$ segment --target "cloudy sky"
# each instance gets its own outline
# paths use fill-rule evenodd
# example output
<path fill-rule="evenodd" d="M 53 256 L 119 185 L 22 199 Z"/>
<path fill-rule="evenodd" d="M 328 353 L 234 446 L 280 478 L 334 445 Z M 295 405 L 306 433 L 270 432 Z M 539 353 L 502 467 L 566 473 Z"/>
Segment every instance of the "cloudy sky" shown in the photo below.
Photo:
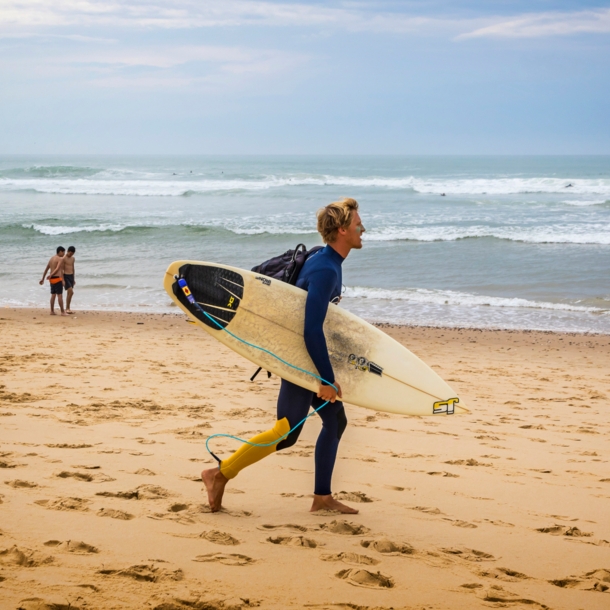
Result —
<path fill-rule="evenodd" d="M 496 154 L 610 154 L 610 1 L 522 0 L 265 1 L 251 0 L 0 0 L 0 154 L 29 153 L 213 153 Z"/>

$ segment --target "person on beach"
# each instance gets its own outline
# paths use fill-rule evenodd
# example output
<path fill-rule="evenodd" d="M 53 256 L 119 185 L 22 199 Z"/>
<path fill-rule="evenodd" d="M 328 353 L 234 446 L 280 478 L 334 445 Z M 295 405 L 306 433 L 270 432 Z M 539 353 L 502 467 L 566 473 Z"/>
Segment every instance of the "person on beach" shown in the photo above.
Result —
<path fill-rule="evenodd" d="M 66 314 L 72 314 L 71 307 L 71 303 L 76 282 L 75 281 L 75 257 L 74 259 L 75 249 L 74 245 L 69 247 L 63 261 L 63 269 L 64 287 L 66 290 L 67 299 L 66 300 Z"/>
<path fill-rule="evenodd" d="M 38 284 L 43 285 L 49 271 L 49 278 L 51 293 L 50 304 L 50 315 L 56 315 L 54 309 L 56 297 L 58 301 L 62 316 L 66 316 L 63 303 L 63 289 L 64 285 L 63 272 L 63 258 L 65 254 L 65 248 L 59 246 L 56 250 L 56 254 L 49 261 L 43 273 L 42 278 Z"/>
<path fill-rule="evenodd" d="M 315 448 L 315 477 L 314 498 L 310 511 L 329 509 L 355 515 L 358 511 L 334 499 L 331 492 L 331 481 L 339 443 L 348 422 L 341 399 L 341 387 L 334 375 L 327 348 L 323 327 L 329 304 L 339 302 L 342 288 L 342 263 L 352 249 L 362 249 L 362 234 L 365 230 L 358 212 L 358 204 L 353 198 L 331 203 L 317 212 L 317 228 L 326 246 L 308 258 L 295 285 L 307 291 L 304 332 L 305 345 L 322 380 L 316 393 L 282 379 L 277 404 L 277 420 L 273 428 L 250 439 L 251 443 L 263 445 L 277 441 L 285 435 L 308 414 L 310 407 L 316 408 L 329 401 L 318 413 L 323 423 Z M 220 511 L 225 487 L 242 469 L 277 451 L 293 446 L 301 433 L 302 425 L 278 442 L 267 446 L 243 445 L 227 459 L 221 461 L 218 467 L 204 470 L 200 475 L 206 487 L 211 512 Z"/>

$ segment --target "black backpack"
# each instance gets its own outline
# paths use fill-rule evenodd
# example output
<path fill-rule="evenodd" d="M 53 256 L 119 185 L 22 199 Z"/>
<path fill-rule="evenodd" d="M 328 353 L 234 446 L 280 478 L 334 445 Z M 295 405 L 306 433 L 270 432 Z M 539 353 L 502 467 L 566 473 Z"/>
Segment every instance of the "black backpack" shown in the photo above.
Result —
<path fill-rule="evenodd" d="M 316 246 L 309 250 L 302 243 L 297 245 L 295 249 L 286 251 L 284 254 L 274 257 L 250 269 L 254 272 L 294 285 L 296 284 L 300 272 L 307 259 L 312 255 L 323 248 L 323 246 Z M 262 369 L 260 366 L 249 380 L 253 381 Z M 271 373 L 267 371 L 267 376 L 271 378 Z"/>
<path fill-rule="evenodd" d="M 297 245 L 294 250 L 288 250 L 283 254 L 270 259 L 252 268 L 252 271 L 290 284 L 295 285 L 297 281 L 299 274 L 304 264 L 309 257 L 324 247 L 322 246 L 316 246 L 309 250 L 302 243 Z"/>

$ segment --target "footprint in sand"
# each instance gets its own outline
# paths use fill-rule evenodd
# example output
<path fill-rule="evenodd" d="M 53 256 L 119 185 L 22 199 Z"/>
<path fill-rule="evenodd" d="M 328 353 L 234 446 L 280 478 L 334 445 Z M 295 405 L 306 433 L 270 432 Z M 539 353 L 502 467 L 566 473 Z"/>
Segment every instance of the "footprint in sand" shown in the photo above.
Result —
<path fill-rule="evenodd" d="M 433 507 L 417 506 L 413 506 L 415 507 L 410 507 L 411 510 L 414 510 L 428 514 L 435 515 L 440 514 L 444 514 L 437 508 Z"/>
<path fill-rule="evenodd" d="M 173 571 L 166 570 L 150 564 L 142 564 L 128 567 L 124 569 L 103 569 L 98 571 L 99 574 L 110 576 L 126 577 L 137 581 L 150 582 L 156 583 L 162 581 L 180 581 L 185 577 L 181 569 Z"/>
<path fill-rule="evenodd" d="M 572 576 L 567 578 L 548 581 L 554 585 L 563 588 L 576 589 L 589 591 L 606 592 L 610 592 L 610 570 L 606 569 L 597 569 L 579 576 Z"/>
<path fill-rule="evenodd" d="M 252 564 L 255 560 L 247 556 L 239 554 L 211 553 L 209 554 L 199 555 L 193 559 L 193 561 L 200 562 L 212 562 L 230 566 L 243 566 Z"/>
<path fill-rule="evenodd" d="M 482 588 L 485 586 L 479 583 L 465 583 L 461 585 L 460 586 L 460 587 L 465 588 L 471 590 Z"/>
<path fill-rule="evenodd" d="M 446 554 L 451 555 L 470 562 L 495 561 L 495 557 L 493 555 L 474 549 L 443 548 L 439 550 Z"/>
<path fill-rule="evenodd" d="M 16 479 L 9 481 L 5 481 L 5 484 L 15 489 L 36 488 L 40 486 L 36 483 L 23 480 Z"/>
<path fill-rule="evenodd" d="M 293 537 L 287 536 L 286 537 L 280 536 L 275 537 L 271 537 L 267 538 L 267 541 L 273 544 L 306 548 L 316 548 L 322 545 L 314 540 L 300 536 Z"/>
<path fill-rule="evenodd" d="M 89 510 L 87 506 L 90 502 L 89 500 L 73 497 L 69 497 L 67 498 L 59 498 L 55 500 L 40 500 L 33 502 L 36 504 L 52 510 L 69 511 L 80 511 L 85 512 Z"/>
<path fill-rule="evenodd" d="M 581 537 L 590 537 L 594 534 L 590 532 L 584 532 L 575 526 L 570 527 L 557 524 L 556 525 L 541 528 L 537 528 L 536 531 L 543 533 L 547 533 L 556 536 L 565 536 L 578 538 Z"/>
<path fill-rule="evenodd" d="M 41 598 L 35 597 L 29 598 L 20 601 L 18 605 L 18 610 L 80 610 L 80 606 L 58 602 L 47 601 Z"/>
<path fill-rule="evenodd" d="M 97 496 L 110 497 L 125 499 L 148 500 L 164 499 L 169 497 L 173 494 L 161 487 L 153 485 L 143 484 L 133 490 L 114 492 L 100 492 L 96 493 Z"/>
<path fill-rule="evenodd" d="M 472 459 L 467 459 L 449 460 L 444 462 L 444 463 L 452 465 L 479 466 L 490 467 L 494 465 L 491 463 L 482 463 L 475 459 L 471 458 Z"/>
<path fill-rule="evenodd" d="M 320 529 L 327 531 L 334 534 L 345 535 L 353 535 L 355 536 L 364 535 L 370 532 L 370 529 L 362 525 L 353 523 L 343 520 L 334 520 L 329 523 L 320 524 Z"/>
<path fill-rule="evenodd" d="M 168 520 L 187 525 L 193 524 L 206 521 L 202 515 L 211 514 L 211 509 L 207 504 L 203 505 L 188 505 L 184 510 L 180 510 L 184 505 L 180 503 L 176 503 L 171 505 L 166 513 L 153 513 L 148 515 L 148 518 L 156 520 Z M 235 517 L 248 517 L 252 515 L 250 511 L 234 510 L 230 510 L 225 508 L 221 508 L 220 513 Z"/>
<path fill-rule="evenodd" d="M 38 552 L 28 549 L 21 549 L 16 546 L 10 547 L 12 548 L 0 550 L 0 564 L 5 565 L 25 567 L 27 568 L 36 567 L 53 563 L 54 558 L 50 556 L 43 556 Z"/>
<path fill-rule="evenodd" d="M 354 565 L 376 565 L 380 563 L 378 560 L 368 556 L 350 552 L 342 552 L 335 554 L 331 554 L 321 555 L 321 560 L 331 562 L 341 562 Z"/>
<path fill-rule="evenodd" d="M 478 572 L 478 576 L 485 578 L 491 578 L 509 582 L 518 582 L 530 579 L 528 576 L 520 572 L 508 568 L 498 567 L 489 571 L 487 570 L 482 570 Z"/>
<path fill-rule="evenodd" d="M 427 472 L 428 475 L 437 476 L 441 476 L 451 478 L 459 478 L 459 475 L 454 474 L 446 471 L 430 471 L 432 472 Z"/>
<path fill-rule="evenodd" d="M 266 531 L 280 529 L 287 529 L 295 531 L 306 532 L 308 528 L 305 526 L 294 524 L 286 524 L 278 525 L 264 524 L 257 528 Z"/>
<path fill-rule="evenodd" d="M 198 537 L 203 538 L 213 543 L 221 545 L 230 545 L 234 546 L 240 544 L 240 541 L 228 533 L 215 530 L 210 531 L 201 533 Z"/>
<path fill-rule="evenodd" d="M 141 468 L 136 471 L 133 474 L 141 475 L 146 476 L 156 476 L 156 473 L 146 468 Z"/>
<path fill-rule="evenodd" d="M 104 517 L 108 517 L 121 520 L 131 520 L 135 518 L 135 516 L 124 511 L 113 509 L 102 508 L 97 511 L 97 516 Z"/>
<path fill-rule="evenodd" d="M 374 501 L 372 498 L 368 497 L 365 493 L 357 491 L 348 492 L 346 491 L 340 491 L 339 493 L 335 494 L 335 498 L 340 501 L 346 501 L 358 503 L 370 503 Z"/>
<path fill-rule="evenodd" d="M 472 523 L 461 520 L 458 520 L 446 519 L 450 521 L 453 526 L 470 529 L 476 529 L 478 526 Z"/>
<path fill-rule="evenodd" d="M 99 553 L 99 548 L 81 541 L 75 541 L 69 540 L 64 542 L 56 540 L 49 540 L 43 544 L 48 547 L 52 547 L 62 551 L 77 554 L 90 554 Z"/>
<path fill-rule="evenodd" d="M 500 520 L 494 520 L 484 519 L 484 521 L 500 527 L 514 527 L 514 524 L 508 522 L 504 522 Z"/>
<path fill-rule="evenodd" d="M 412 546 L 406 543 L 396 543 L 388 539 L 381 539 L 379 540 L 364 540 L 360 543 L 363 547 L 375 550 L 380 553 L 392 555 L 413 555 L 416 551 Z"/>
<path fill-rule="evenodd" d="M 351 568 L 338 572 L 335 576 L 340 579 L 345 580 L 350 584 L 357 586 L 371 588 L 392 588 L 395 586 L 392 578 L 385 576 L 379 572 L 375 573 L 362 569 L 355 569 Z"/>
<path fill-rule="evenodd" d="M 114 481 L 115 479 L 107 475 L 100 473 L 93 475 L 88 473 L 65 471 L 59 472 L 55 476 L 59 478 L 73 478 L 81 481 L 90 482 L 99 482 L 97 483 Z"/>
<path fill-rule="evenodd" d="M 530 607 L 535 606 L 545 610 L 549 610 L 547 606 L 534 600 L 520 597 L 511 592 L 505 590 L 500 586 L 491 586 L 489 590 L 483 596 L 483 601 L 499 604 L 500 606 L 511 605 L 521 605 Z"/>
<path fill-rule="evenodd" d="M 22 465 L 23 464 L 19 464 L 9 461 L 0 459 L 0 468 L 9 469 L 15 468 Z"/>
<path fill-rule="evenodd" d="M 77 444 L 62 443 L 58 444 L 46 444 L 45 446 L 52 448 L 71 449 L 79 449 L 90 448 L 94 445 L 86 444 Z"/>

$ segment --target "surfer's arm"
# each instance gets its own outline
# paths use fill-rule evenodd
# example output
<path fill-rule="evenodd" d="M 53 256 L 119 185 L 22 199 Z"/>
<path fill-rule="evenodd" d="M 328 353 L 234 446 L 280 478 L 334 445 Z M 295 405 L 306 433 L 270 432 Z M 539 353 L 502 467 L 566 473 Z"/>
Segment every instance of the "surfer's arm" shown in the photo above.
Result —
<path fill-rule="evenodd" d="M 50 268 L 50 264 L 48 263 L 43 273 L 42 278 L 39 283 L 42 285 Z"/>
<path fill-rule="evenodd" d="M 305 309 L 305 316 L 304 337 L 307 350 L 325 385 L 333 384 L 335 379 L 327 348 L 326 341 L 323 330 L 323 326 L 329 304 L 330 297 L 337 280 L 335 271 L 331 269 L 319 269 L 309 280 L 308 291 Z"/>

